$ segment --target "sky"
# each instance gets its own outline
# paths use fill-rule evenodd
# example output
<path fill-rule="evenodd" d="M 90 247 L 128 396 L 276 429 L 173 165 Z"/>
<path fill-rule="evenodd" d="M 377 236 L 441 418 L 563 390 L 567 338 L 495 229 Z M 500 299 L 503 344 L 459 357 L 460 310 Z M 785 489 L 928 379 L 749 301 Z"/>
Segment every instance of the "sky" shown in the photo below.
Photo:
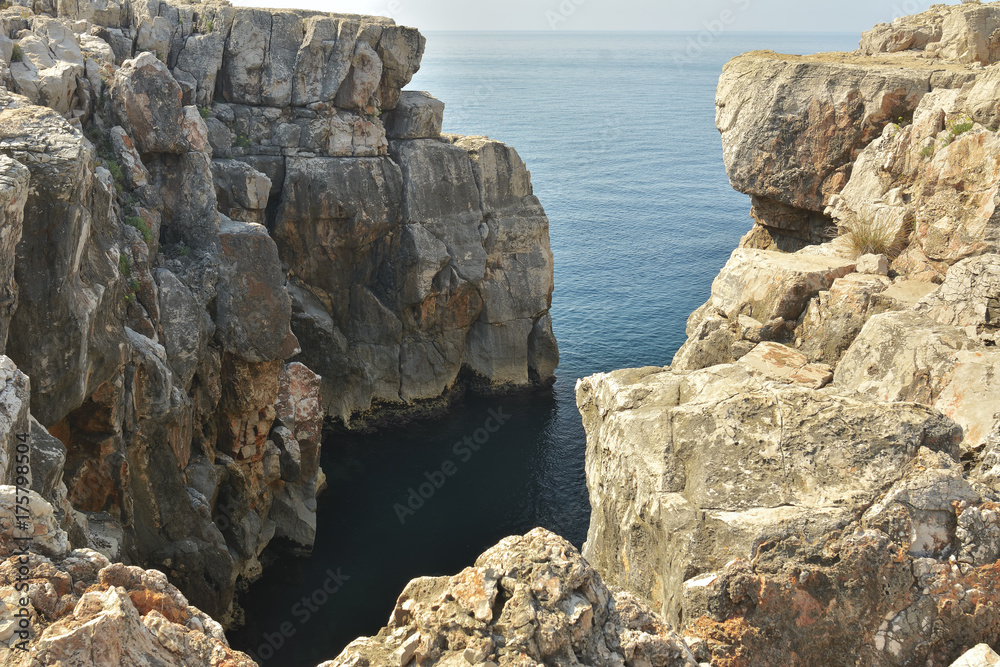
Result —
<path fill-rule="evenodd" d="M 932 4 L 929 0 L 701 0 L 505 0 L 234 0 L 234 4 L 243 6 L 292 7 L 325 11 L 384 15 L 393 18 L 397 23 L 418 27 L 424 32 L 454 30 L 560 30 L 575 31 L 598 30 L 770 31 L 861 32 L 880 22 L 888 22 L 896 17 L 923 11 Z M 945 4 L 957 4 L 957 0 L 948 0 Z"/>

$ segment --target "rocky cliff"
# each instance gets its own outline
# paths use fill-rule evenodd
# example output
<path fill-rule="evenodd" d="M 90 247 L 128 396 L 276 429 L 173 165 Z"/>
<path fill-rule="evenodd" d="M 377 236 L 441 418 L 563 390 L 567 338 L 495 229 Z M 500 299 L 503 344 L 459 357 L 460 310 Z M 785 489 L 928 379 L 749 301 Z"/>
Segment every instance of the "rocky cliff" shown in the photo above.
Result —
<path fill-rule="evenodd" d="M 551 558 L 565 548 L 537 554 L 537 534 L 506 540 L 457 577 L 411 581 L 382 632 L 354 643 L 330 665 L 539 664 L 717 665 L 722 667 L 992 665 L 1000 659 L 988 646 L 1000 644 L 1000 231 L 997 156 L 1000 4 L 965 3 L 907 17 L 864 33 L 858 52 L 803 57 L 756 51 L 727 64 L 717 87 L 717 121 L 732 186 L 751 196 L 754 225 L 714 281 L 709 300 L 688 320 L 688 339 L 669 366 L 614 371 L 578 381 L 577 400 L 587 434 L 586 474 L 593 513 L 579 582 L 598 579 L 614 593 L 605 608 L 602 594 L 554 572 Z M 655 628 L 658 648 L 640 653 L 630 647 L 634 629 L 602 620 L 638 607 Z"/>
<path fill-rule="evenodd" d="M 401 91 L 419 67 L 425 41 L 418 31 L 382 18 L 315 12 L 234 8 L 226 2 L 28 1 L 3 4 L 0 13 L 0 348 L 4 378 L 0 485 L 17 485 L 17 435 L 26 433 L 39 509 L 67 543 L 44 557 L 62 601 L 54 609 L 33 604 L 33 619 L 59 636 L 67 612 L 122 633 L 161 632 L 129 584 L 105 581 L 102 572 L 118 563 L 159 569 L 184 593 L 155 584 L 181 611 L 165 616 L 200 634 L 157 636 L 168 652 L 193 641 L 225 665 L 224 638 L 187 610 L 187 599 L 223 624 L 240 621 L 233 590 L 261 573 L 260 555 L 270 543 L 308 553 L 315 537 L 321 435 L 325 420 L 356 429 L 440 409 L 463 390 L 506 392 L 550 383 L 559 357 L 548 313 L 553 285 L 546 216 L 532 190 L 529 173 L 513 148 L 487 138 L 441 135 L 444 104 L 426 93 Z M 78 579 L 68 558 L 87 559 L 93 566 Z M 35 665 L 56 650 L 33 643 Z"/>
<path fill-rule="evenodd" d="M 865 32 L 858 52 L 801 57 L 765 52 L 746 53 L 727 64 L 719 81 L 716 118 L 731 184 L 751 197 L 754 226 L 712 284 L 710 299 L 688 320 L 688 339 L 668 367 L 617 371 L 580 380 L 576 394 L 587 432 L 587 477 L 593 513 L 584 555 L 608 581 L 649 602 L 715 665 L 947 665 L 977 644 L 1000 642 L 998 605 L 1000 406 L 1000 253 L 997 128 L 1000 4 L 967 3 L 933 9 Z"/>

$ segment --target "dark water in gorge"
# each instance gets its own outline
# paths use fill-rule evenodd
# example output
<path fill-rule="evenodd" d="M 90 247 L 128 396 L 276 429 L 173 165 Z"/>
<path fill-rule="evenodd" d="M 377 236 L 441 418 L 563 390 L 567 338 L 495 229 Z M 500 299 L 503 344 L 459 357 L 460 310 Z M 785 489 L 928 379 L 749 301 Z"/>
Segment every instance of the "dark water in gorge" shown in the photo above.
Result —
<path fill-rule="evenodd" d="M 448 418 L 401 431 L 365 436 L 327 436 L 322 464 L 331 488 L 319 501 L 319 536 L 311 560 L 284 559 L 272 565 L 243 598 L 248 624 L 229 636 L 235 647 L 250 652 L 265 665 L 309 667 L 336 656 L 355 636 L 374 634 L 384 625 L 400 591 L 412 577 L 457 573 L 502 537 L 543 525 L 580 546 L 585 538 L 590 513 L 584 477 L 584 434 L 572 395 L 576 378 L 617 368 L 668 364 L 684 338 L 685 319 L 708 296 L 710 283 L 750 224 L 748 198 L 729 188 L 714 120 L 714 91 L 723 63 L 741 52 L 763 48 L 795 53 L 855 49 L 857 35 L 728 33 L 692 46 L 698 36 L 684 33 L 430 33 L 422 68 L 408 88 L 428 90 L 446 103 L 445 132 L 485 134 L 515 146 L 531 170 L 535 191 L 549 214 L 556 273 L 552 315 L 562 357 L 555 388 L 534 395 L 499 399 L 467 398 Z M 409 491 L 434 482 L 441 484 L 417 511 L 400 517 L 393 505 L 405 505 Z"/>

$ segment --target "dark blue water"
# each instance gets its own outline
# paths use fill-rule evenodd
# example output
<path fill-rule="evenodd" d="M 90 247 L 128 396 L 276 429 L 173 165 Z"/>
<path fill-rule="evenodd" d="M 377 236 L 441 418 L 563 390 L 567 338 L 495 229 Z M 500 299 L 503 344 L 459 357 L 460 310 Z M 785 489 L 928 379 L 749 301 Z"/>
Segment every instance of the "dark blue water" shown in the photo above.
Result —
<path fill-rule="evenodd" d="M 723 63 L 740 52 L 762 48 L 795 53 L 856 49 L 857 35 L 727 34 L 693 48 L 693 34 L 541 33 L 430 33 L 423 66 L 409 88 L 427 90 L 446 102 L 445 132 L 487 135 L 515 146 L 531 170 L 535 191 L 547 210 L 556 265 L 552 315 L 562 359 L 554 389 L 525 397 L 498 399 L 469 398 L 447 419 L 405 430 L 364 437 L 328 436 L 324 443 L 323 465 L 331 490 L 320 499 L 318 540 L 311 560 L 279 560 L 244 597 L 247 625 L 230 636 L 235 647 L 252 652 L 264 665 L 308 667 L 335 657 L 353 637 L 373 634 L 384 625 L 400 591 L 412 577 L 456 573 L 503 537 L 543 525 L 581 546 L 590 515 L 583 470 L 585 439 L 572 392 L 577 378 L 622 367 L 667 364 L 683 341 L 686 316 L 707 298 L 712 280 L 750 224 L 748 199 L 729 188 L 714 120 L 714 91 Z M 412 490 L 431 498 L 407 505 Z"/>

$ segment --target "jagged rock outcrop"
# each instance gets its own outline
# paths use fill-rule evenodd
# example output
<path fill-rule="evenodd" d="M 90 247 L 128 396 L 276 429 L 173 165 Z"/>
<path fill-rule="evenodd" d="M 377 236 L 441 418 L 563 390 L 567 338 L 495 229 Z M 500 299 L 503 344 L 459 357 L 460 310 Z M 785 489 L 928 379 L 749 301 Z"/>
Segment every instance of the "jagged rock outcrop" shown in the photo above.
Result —
<path fill-rule="evenodd" d="M 111 667 L 138 665 L 210 665 L 214 667 L 251 667 L 256 664 L 247 656 L 229 647 L 221 624 L 194 606 L 170 583 L 162 572 L 112 563 L 102 553 L 89 549 L 68 550 L 66 534 L 52 521 L 53 507 L 32 492 L 31 515 L 34 531 L 31 549 L 24 552 L 13 538 L 20 534 L 8 520 L 14 513 L 4 511 L 0 529 L 0 653 L 0 665 L 11 667 L 26 665 L 69 665 Z M 15 495 L 14 486 L 0 486 L 3 502 Z"/>
<path fill-rule="evenodd" d="M 581 380 L 577 396 L 588 438 L 587 476 L 593 512 L 584 554 L 607 580 L 644 598 L 675 623 L 700 661 L 720 666 L 977 664 L 990 653 L 973 645 L 996 641 L 1000 542 L 996 513 L 1000 496 L 1000 396 L 997 333 L 1000 312 L 996 159 L 997 98 L 994 43 L 1000 4 L 933 7 L 865 34 L 858 53 L 799 57 L 760 52 L 740 56 L 727 65 L 719 84 L 717 118 L 732 186 L 751 195 L 755 226 L 713 283 L 711 299 L 688 319 L 688 339 L 669 367 L 617 371 Z"/>
<path fill-rule="evenodd" d="M 683 639 L 644 605 L 629 594 L 608 588 L 601 578 L 572 545 L 546 530 L 536 529 L 525 535 L 506 538 L 480 556 L 474 566 L 452 577 L 422 578 L 411 581 L 401 594 L 388 623 L 377 636 L 360 638 L 351 643 L 339 657 L 320 666 L 365 665 L 372 667 L 407 665 L 566 665 L 577 664 L 676 667 L 693 667 L 698 663 Z"/>
<path fill-rule="evenodd" d="M 425 41 L 418 31 L 383 18 L 307 11 L 236 8 L 224 3 L 75 1 L 0 8 L 0 345 L 32 384 L 15 428 L 30 431 L 38 453 L 37 487 L 73 547 L 93 547 L 112 560 L 161 569 L 198 606 L 225 624 L 240 618 L 231 600 L 238 582 L 260 576 L 260 556 L 274 538 L 297 552 L 308 554 L 316 534 L 316 494 L 325 482 L 319 466 L 323 419 L 336 419 L 352 427 L 376 421 L 376 410 L 430 410 L 467 386 L 491 393 L 551 382 L 558 356 L 548 313 L 553 285 L 545 212 L 532 194 L 529 173 L 512 148 L 485 138 L 441 137 L 443 104 L 427 94 L 400 92 L 420 65 Z"/>

